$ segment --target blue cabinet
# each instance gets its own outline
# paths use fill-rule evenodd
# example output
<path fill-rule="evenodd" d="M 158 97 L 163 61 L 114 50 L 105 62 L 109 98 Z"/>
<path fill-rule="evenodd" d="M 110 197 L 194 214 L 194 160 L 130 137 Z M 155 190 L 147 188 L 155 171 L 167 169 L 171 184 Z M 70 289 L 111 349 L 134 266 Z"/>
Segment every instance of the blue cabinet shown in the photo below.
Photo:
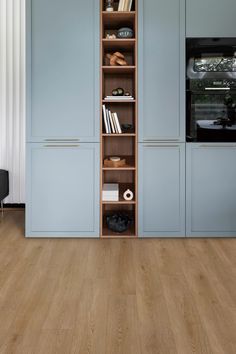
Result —
<path fill-rule="evenodd" d="M 185 144 L 166 144 L 139 144 L 139 233 L 139 237 L 162 237 L 185 236 Z"/>
<path fill-rule="evenodd" d="M 164 0 L 160 1 L 152 0 L 145 1 L 139 0 L 139 51 L 138 55 L 139 63 L 139 142 L 158 141 L 185 141 L 185 34 L 185 0 Z"/>
<path fill-rule="evenodd" d="M 214 237 L 221 236 L 236 236 L 236 169 L 235 165 L 236 157 L 236 144 L 187 144 L 187 204 L 186 209 L 187 213 L 186 217 L 187 223 L 187 236 L 201 236 L 199 237 L 210 236 Z"/>
<path fill-rule="evenodd" d="M 34 142 L 49 141 L 53 139 L 75 139 L 86 142 L 98 142 L 99 136 L 99 7 L 99 0 L 78 1 L 72 0 L 27 0 L 27 12 L 27 141 Z"/>
<path fill-rule="evenodd" d="M 31 237 L 51 237 L 55 236 L 62 237 L 99 237 L 99 144 L 95 144 L 84 143 L 80 145 L 74 144 L 47 144 L 33 143 L 28 145 L 27 150 L 27 211 L 26 236 Z"/>
<path fill-rule="evenodd" d="M 187 37 L 236 37 L 236 28 L 235 24 L 236 8 L 236 1 L 234 0 L 186 0 L 186 29 Z"/>

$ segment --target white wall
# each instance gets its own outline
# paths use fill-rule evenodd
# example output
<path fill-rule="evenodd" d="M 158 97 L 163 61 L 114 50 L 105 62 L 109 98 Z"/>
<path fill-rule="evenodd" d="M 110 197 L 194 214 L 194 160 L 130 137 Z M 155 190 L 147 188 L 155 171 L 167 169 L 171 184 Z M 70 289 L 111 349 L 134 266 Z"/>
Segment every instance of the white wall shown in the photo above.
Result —
<path fill-rule="evenodd" d="M 9 170 L 10 178 L 10 196 L 6 200 L 7 203 L 24 203 L 25 197 L 25 110 L 25 0 L 0 0 L 0 168 Z"/>

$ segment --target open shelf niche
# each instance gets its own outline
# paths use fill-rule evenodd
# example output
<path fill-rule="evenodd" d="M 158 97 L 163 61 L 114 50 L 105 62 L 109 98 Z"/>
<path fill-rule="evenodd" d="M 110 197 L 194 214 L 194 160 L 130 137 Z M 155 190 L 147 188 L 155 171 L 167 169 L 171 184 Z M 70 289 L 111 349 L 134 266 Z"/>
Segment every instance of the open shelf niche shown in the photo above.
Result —
<path fill-rule="evenodd" d="M 118 11 L 118 6 L 119 0 L 114 2 L 114 12 L 106 12 L 106 0 L 101 0 L 100 12 L 101 20 L 100 57 L 101 98 L 100 122 L 101 140 L 101 170 L 100 219 L 100 234 L 102 238 L 133 238 L 137 237 L 138 216 L 137 207 L 137 155 L 138 151 L 137 126 L 138 117 L 137 100 L 137 20 L 137 0 L 133 0 L 131 11 L 127 12 Z M 117 233 L 110 230 L 107 223 L 107 216 L 120 213 L 129 217 L 132 222 L 127 230 L 122 233 Z M 118 201 L 103 200 L 103 188 L 104 184 L 119 184 L 119 197 Z M 107 131 L 104 120 L 104 108 L 112 113 L 113 129 L 114 127 L 114 114 L 116 113 L 118 118 L 121 132 L 116 129 L 112 130 L 112 122 L 110 122 L 110 130 Z M 111 65 L 110 60 L 106 54 L 113 54 L 118 51 L 123 55 L 127 65 Z M 119 157 L 125 160 L 125 164 L 119 167 L 117 166 L 113 167 L 105 165 L 104 161 L 112 156 Z M 118 30 L 125 27 L 131 28 L 133 32 L 133 38 L 117 38 Z M 112 91 L 117 88 L 123 88 L 125 93 L 132 95 L 131 99 L 120 96 L 118 98 L 108 97 L 106 96 L 112 96 Z M 133 199 L 128 201 L 123 198 L 124 192 L 129 189 L 133 192 Z M 113 35 L 113 39 L 107 37 Z"/>

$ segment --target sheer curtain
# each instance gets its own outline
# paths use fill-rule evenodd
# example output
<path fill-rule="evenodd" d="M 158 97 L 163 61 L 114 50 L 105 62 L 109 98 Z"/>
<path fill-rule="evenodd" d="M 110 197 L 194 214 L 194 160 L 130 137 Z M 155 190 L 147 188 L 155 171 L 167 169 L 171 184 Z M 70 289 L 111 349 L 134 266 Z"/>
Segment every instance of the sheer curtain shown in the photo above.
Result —
<path fill-rule="evenodd" d="M 24 203 L 25 199 L 25 0 L 0 0 L 0 169 L 8 169 L 10 178 L 10 194 L 6 201 L 8 203 Z"/>

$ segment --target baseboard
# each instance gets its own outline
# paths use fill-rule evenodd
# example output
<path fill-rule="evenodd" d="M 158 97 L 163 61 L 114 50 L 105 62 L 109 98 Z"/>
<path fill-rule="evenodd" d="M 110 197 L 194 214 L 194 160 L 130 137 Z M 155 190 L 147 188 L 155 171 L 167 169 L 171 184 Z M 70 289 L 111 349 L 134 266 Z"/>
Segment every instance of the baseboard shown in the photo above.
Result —
<path fill-rule="evenodd" d="M 7 204 L 3 204 L 4 210 L 21 210 L 25 209 L 25 204 L 21 203 L 23 204 L 11 203 L 5 203 Z M 1 207 L 0 209 L 1 211 Z"/>

